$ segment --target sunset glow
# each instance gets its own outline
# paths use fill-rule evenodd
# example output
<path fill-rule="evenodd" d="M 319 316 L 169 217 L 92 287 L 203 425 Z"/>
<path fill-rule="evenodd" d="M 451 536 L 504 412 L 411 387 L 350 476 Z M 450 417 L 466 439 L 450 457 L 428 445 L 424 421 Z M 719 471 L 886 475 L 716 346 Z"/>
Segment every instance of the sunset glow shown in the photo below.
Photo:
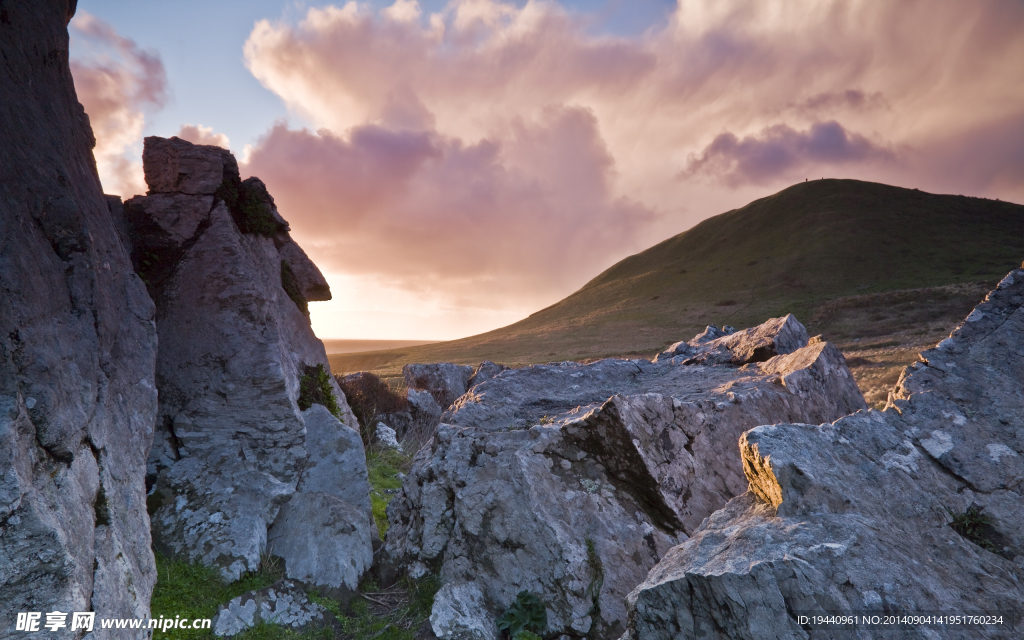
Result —
<path fill-rule="evenodd" d="M 506 325 L 561 299 L 611 265 L 707 218 L 806 179 L 849 177 L 937 192 L 1024 201 L 1024 6 L 1018 2 L 735 2 L 684 0 L 647 12 L 643 29 L 618 27 L 615 3 L 455 0 L 445 5 L 404 0 L 314 6 L 264 2 L 221 30 L 216 51 L 232 48 L 234 57 L 209 66 L 169 45 L 178 37 L 196 49 L 211 46 L 181 18 L 158 31 L 164 9 L 153 3 L 131 9 L 114 0 L 83 0 L 72 24 L 72 72 L 97 139 L 96 157 L 105 190 L 128 197 L 143 190 L 140 156 L 143 135 L 162 135 L 231 147 L 247 175 L 257 175 L 265 182 L 298 241 L 329 278 L 335 300 L 310 305 L 314 329 L 321 338 L 452 339 Z M 233 93 L 203 102 L 188 89 L 194 83 L 239 83 Z"/>

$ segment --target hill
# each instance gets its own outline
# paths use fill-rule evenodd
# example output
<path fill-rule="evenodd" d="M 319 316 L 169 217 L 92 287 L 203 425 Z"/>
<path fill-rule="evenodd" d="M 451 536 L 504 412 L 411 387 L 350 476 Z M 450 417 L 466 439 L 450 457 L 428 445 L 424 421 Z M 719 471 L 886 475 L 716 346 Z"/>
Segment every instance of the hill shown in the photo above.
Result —
<path fill-rule="evenodd" d="M 398 374 L 403 363 L 445 361 L 476 363 L 485 360 L 514 364 L 632 355 L 649 357 L 670 343 L 696 334 L 708 323 L 746 327 L 789 312 L 850 351 L 865 339 L 896 336 L 873 344 L 913 348 L 949 331 L 1002 275 L 1020 264 L 1024 253 L 1024 205 L 978 198 L 936 194 L 863 181 L 830 179 L 802 183 L 715 217 L 612 266 L 567 298 L 512 325 L 467 338 L 409 348 L 330 356 L 335 372 L 373 370 L 385 376 Z"/>

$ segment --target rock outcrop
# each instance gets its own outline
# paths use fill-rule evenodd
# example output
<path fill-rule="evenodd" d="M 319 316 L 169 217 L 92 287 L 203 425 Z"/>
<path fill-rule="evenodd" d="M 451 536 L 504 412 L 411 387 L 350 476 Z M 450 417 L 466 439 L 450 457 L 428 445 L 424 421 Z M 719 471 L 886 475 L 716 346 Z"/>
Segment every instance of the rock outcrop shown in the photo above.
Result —
<path fill-rule="evenodd" d="M 222 605 L 212 621 L 212 630 L 215 636 L 231 637 L 258 626 L 262 623 L 272 623 L 297 633 L 331 627 L 340 632 L 341 626 L 338 620 L 321 605 L 309 601 L 305 592 L 301 586 L 290 580 L 282 580 L 262 590 L 248 592 Z"/>
<path fill-rule="evenodd" d="M 98 618 L 148 618 L 150 596 L 156 577 L 145 504 L 145 460 L 151 446 L 157 401 L 154 379 L 156 352 L 153 304 L 133 269 L 101 190 L 91 151 L 94 141 L 87 116 L 77 100 L 69 68 L 67 27 L 76 3 L 59 0 L 5 3 L 0 8 L 0 225 L 0 601 L 0 638 L 25 636 L 15 629 L 16 612 L 95 611 Z M 96 629 L 96 639 L 137 637 L 120 632 Z"/>
<path fill-rule="evenodd" d="M 390 503 L 386 554 L 392 563 L 409 567 L 412 576 L 438 571 L 443 585 L 435 600 L 430 622 L 440 639 L 497 639 L 496 620 L 522 590 L 533 592 L 546 602 L 548 626 L 544 634 L 616 638 L 626 629 L 625 597 L 669 549 L 697 529 L 704 518 L 747 489 L 741 464 L 734 454 L 734 443 L 743 431 L 763 423 L 831 420 L 866 407 L 840 352 L 820 339 L 808 341 L 802 326 L 789 316 L 744 332 L 745 338 L 711 344 L 702 351 L 715 357 L 694 361 L 694 352 L 657 362 L 607 359 L 593 364 L 561 363 L 505 371 L 470 388 L 445 415 L 431 443 L 418 453 L 400 494 Z"/>
<path fill-rule="evenodd" d="M 629 638 L 761 638 L 890 637 L 897 628 L 901 638 L 1019 638 L 1024 630 L 1024 434 L 1024 268 L 1011 272 L 949 337 L 904 371 L 885 411 L 862 411 L 829 424 L 779 424 L 754 428 L 740 438 L 740 455 L 751 490 L 712 515 L 687 541 L 672 549 L 629 598 Z M 866 614 L 982 614 L 1001 617 L 999 624 L 955 624 L 863 625 L 840 632 L 840 627 L 801 621 L 799 616 Z"/>
<path fill-rule="evenodd" d="M 261 554 L 271 553 L 284 558 L 287 576 L 326 591 L 352 589 L 372 561 L 372 524 L 364 454 L 355 419 L 329 370 L 324 347 L 310 329 L 306 301 L 331 297 L 321 274 L 289 236 L 287 226 L 262 182 L 255 178 L 240 180 L 235 159 L 224 149 L 153 137 L 145 139 L 144 167 L 151 194 L 130 199 L 124 205 L 135 264 L 154 298 L 160 345 L 157 364 L 157 384 L 160 394 L 158 429 L 149 464 L 155 545 L 167 553 L 219 567 L 227 580 L 257 568 Z"/>
<path fill-rule="evenodd" d="M 429 392 L 443 411 L 449 407 L 466 392 L 469 387 L 469 382 L 475 372 L 473 366 L 448 363 L 436 363 L 432 364 L 408 364 L 403 367 L 403 374 L 407 387 L 411 391 Z"/>

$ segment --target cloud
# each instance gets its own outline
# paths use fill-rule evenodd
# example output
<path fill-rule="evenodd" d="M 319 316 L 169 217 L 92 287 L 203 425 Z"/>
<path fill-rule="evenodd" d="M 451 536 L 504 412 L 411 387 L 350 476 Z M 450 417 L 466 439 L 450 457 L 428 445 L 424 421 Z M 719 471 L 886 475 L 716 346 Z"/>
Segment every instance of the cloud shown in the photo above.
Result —
<path fill-rule="evenodd" d="M 545 110 L 537 119 L 511 122 L 500 136 L 470 143 L 432 130 L 393 129 L 371 124 L 353 128 L 344 138 L 327 131 L 294 130 L 279 122 L 253 149 L 243 170 L 264 179 L 303 246 L 326 270 L 384 278 L 402 288 L 438 293 L 459 304 L 509 306 L 508 296 L 552 301 L 567 289 L 577 287 L 611 263 L 611 256 L 640 248 L 638 233 L 657 216 L 650 208 L 612 194 L 613 162 L 600 138 L 593 113 L 581 108 L 558 107 Z"/>
<path fill-rule="evenodd" d="M 681 0 L 667 21 L 629 39 L 593 33 L 590 17 L 550 1 L 451 0 L 440 12 L 428 13 L 414 0 L 399 0 L 380 11 L 363 2 L 309 9 L 297 22 L 259 20 L 243 49 L 247 68 L 310 128 L 277 124 L 250 149 L 248 171 L 265 179 L 297 234 L 327 270 L 406 291 L 422 291 L 456 310 L 553 303 L 610 264 L 698 222 L 810 175 L 839 175 L 911 186 L 966 184 L 978 195 L 1001 197 L 1024 190 L 1024 176 L 1002 164 L 1018 158 L 1023 144 L 1015 135 L 1024 115 L 1024 84 L 1017 81 L 1024 52 L 1024 4 L 982 0 L 965 6 L 917 1 L 824 0 L 810 4 L 797 0 Z"/>
<path fill-rule="evenodd" d="M 893 159 L 892 151 L 873 143 L 863 136 L 851 133 L 836 121 L 814 123 L 807 131 L 798 131 L 784 124 L 774 125 L 763 130 L 759 136 L 746 136 L 741 139 L 729 132 L 720 134 L 700 153 L 691 155 L 680 177 L 687 178 L 703 174 L 718 178 L 732 186 L 747 183 L 763 184 L 783 176 L 794 176 L 794 170 L 839 165 L 874 159 Z"/>
<path fill-rule="evenodd" d="M 378 13 L 356 2 L 310 10 L 298 25 L 258 21 L 244 48 L 246 63 L 256 78 L 295 110 L 319 126 L 340 132 L 367 122 L 388 123 L 388 111 L 400 108 L 419 110 L 423 104 L 437 118 L 440 128 L 464 135 L 485 136 L 495 118 L 537 111 L 553 104 L 570 104 L 589 92 L 610 96 L 638 82 L 652 67 L 655 61 L 643 45 L 619 38 L 586 36 L 583 23 L 553 3 L 530 1 L 524 7 L 488 0 L 469 0 L 451 3 L 446 10 L 421 20 L 418 3 L 402 0 Z"/>
<path fill-rule="evenodd" d="M 228 150 L 229 146 L 229 139 L 225 134 L 219 133 L 214 133 L 212 128 L 204 126 L 201 124 L 194 125 L 186 124 L 181 126 L 176 136 L 193 144 L 218 146 Z"/>
<path fill-rule="evenodd" d="M 801 112 L 812 114 L 823 112 L 830 113 L 840 110 L 853 110 L 857 111 L 884 108 L 889 108 L 880 91 L 871 93 L 856 89 L 847 89 L 840 91 L 827 91 L 808 97 L 793 107 Z"/>
<path fill-rule="evenodd" d="M 167 84 L 165 71 L 158 55 L 141 49 L 132 40 L 122 37 L 108 23 L 80 10 L 71 23 L 71 33 L 75 54 L 70 63 L 77 94 L 88 115 L 97 143 L 94 153 L 104 190 L 127 197 L 145 191 L 139 154 L 135 148 L 141 137 L 145 120 L 145 109 L 162 107 L 167 98 Z"/>

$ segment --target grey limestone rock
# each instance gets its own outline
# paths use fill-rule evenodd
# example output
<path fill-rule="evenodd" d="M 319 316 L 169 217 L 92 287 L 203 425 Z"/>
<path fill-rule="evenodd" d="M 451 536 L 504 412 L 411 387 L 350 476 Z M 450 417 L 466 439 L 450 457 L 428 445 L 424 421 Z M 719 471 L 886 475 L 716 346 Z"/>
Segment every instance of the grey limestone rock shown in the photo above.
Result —
<path fill-rule="evenodd" d="M 710 324 L 704 332 L 687 342 L 677 342 L 656 356 L 656 361 L 682 356 L 688 364 L 728 364 L 740 365 L 753 362 L 762 362 L 776 356 L 790 353 L 807 344 L 809 339 L 806 329 L 790 314 L 783 317 L 773 319 L 758 326 L 739 331 L 727 326 L 725 331 Z"/>
<path fill-rule="evenodd" d="M 337 556 L 338 562 L 362 572 L 373 534 L 365 459 L 355 419 L 333 377 L 329 383 L 340 409 L 338 419 L 319 405 L 299 410 L 300 380 L 308 366 L 329 367 L 324 347 L 312 332 L 303 311 L 284 289 L 281 247 L 286 247 L 300 292 L 326 285 L 317 269 L 289 237 L 282 217 L 268 234 L 242 232 L 227 202 L 210 185 L 219 171 L 233 185 L 238 171 L 229 152 L 173 139 L 147 138 L 144 159 L 152 194 L 131 199 L 125 206 L 136 264 L 156 302 L 156 322 L 160 340 L 156 382 L 160 392 L 159 421 L 149 467 L 154 502 L 160 506 L 153 516 L 154 543 L 169 554 L 219 567 L 225 578 L 232 580 L 257 567 L 271 536 L 290 573 L 293 566 L 303 581 L 316 586 L 338 587 L 337 571 L 312 560 L 341 550 L 329 534 L 350 525 L 358 529 L 354 542 L 344 547 L 352 557 Z M 278 516 L 283 507 L 297 501 L 285 514 L 307 513 L 312 499 L 341 502 L 301 546 L 284 539 L 294 532 L 294 520 Z M 253 178 L 237 183 L 252 201 L 272 208 L 273 202 L 262 183 Z M 337 518 L 352 516 L 346 525 Z"/>
<path fill-rule="evenodd" d="M 508 368 L 503 365 L 489 361 L 485 361 L 478 365 L 473 374 L 468 381 L 467 385 L 467 389 L 492 378 L 498 375 Z"/>
<path fill-rule="evenodd" d="M 279 234 L 274 240 L 282 260 L 287 261 L 296 277 L 303 296 L 307 301 L 327 301 L 332 299 L 330 288 L 325 278 L 313 262 L 308 257 L 298 244 L 293 241 L 287 234 Z"/>
<path fill-rule="evenodd" d="M 1024 486 L 1024 446 L 1020 426 L 1024 417 L 1024 351 L 1024 268 L 1010 273 L 951 335 L 904 372 L 885 411 L 862 411 L 829 424 L 779 424 L 751 429 L 740 438 L 740 453 L 750 490 L 715 513 L 685 542 L 673 549 L 629 596 L 629 638 L 826 638 L 828 630 L 798 624 L 799 613 L 831 613 L 959 611 L 1004 616 L 1003 625 L 940 628 L 917 625 L 898 631 L 902 638 L 1020 638 L 1024 599 Z M 951 528 L 952 514 L 963 514 L 973 505 L 991 520 L 978 541 L 970 541 Z M 858 638 L 892 637 L 892 630 L 864 628 L 843 632 Z"/>
<path fill-rule="evenodd" d="M 385 548 L 389 561 L 410 567 L 413 574 L 437 570 L 443 585 L 435 601 L 431 622 L 438 638 L 497 638 L 495 620 L 524 588 L 537 594 L 547 603 L 547 634 L 615 638 L 626 629 L 625 597 L 672 546 L 686 539 L 707 516 L 747 489 L 734 444 L 744 430 L 767 422 L 832 420 L 866 406 L 838 350 L 818 340 L 788 355 L 743 367 L 610 359 L 591 364 L 561 363 L 505 371 L 470 388 L 445 415 L 431 443 L 418 452 L 400 493 L 388 507 L 390 527 Z M 789 319 L 764 324 L 763 336 L 789 330 Z M 746 349 L 749 341 L 737 341 L 720 348 Z"/>
<path fill-rule="evenodd" d="M 443 411 L 441 407 L 430 392 L 423 390 L 410 389 L 406 392 L 409 405 L 411 424 L 422 433 L 432 433 L 441 419 Z"/>
<path fill-rule="evenodd" d="M 156 577 L 145 504 L 145 460 L 152 441 L 157 399 L 155 381 L 156 338 L 153 303 L 133 269 L 99 182 L 91 151 L 94 141 L 86 114 L 77 100 L 68 63 L 68 25 L 76 3 L 59 0 L 3 4 L 0 27 L 0 257 L 0 469 L 0 639 L 26 636 L 13 629 L 17 612 L 95 611 L 98 617 L 148 617 L 150 596 Z M 96 639 L 137 637 L 121 630 L 96 630 Z"/>
<path fill-rule="evenodd" d="M 221 606 L 212 623 L 213 634 L 222 637 L 232 637 L 258 625 L 262 622 L 274 623 L 296 632 L 302 632 L 330 627 L 340 630 L 340 624 L 332 614 L 320 605 L 309 601 L 305 593 L 299 585 L 289 580 L 282 580 L 265 589 L 248 592 Z"/>
<path fill-rule="evenodd" d="M 335 597 L 346 598 L 357 589 L 359 580 L 373 562 L 372 532 L 377 531 L 368 510 L 359 508 L 333 495 L 312 491 L 302 491 L 294 495 L 282 508 L 268 534 L 268 553 L 284 559 L 287 577 L 312 586 L 322 593 Z"/>
<path fill-rule="evenodd" d="M 144 139 L 143 166 L 146 181 L 150 194 L 171 193 L 194 195 L 214 195 L 227 176 L 238 177 L 238 166 L 233 156 L 227 150 L 211 145 L 196 145 L 176 137 L 166 139 L 153 136 Z"/>
<path fill-rule="evenodd" d="M 467 365 L 460 365 L 449 363 L 435 363 L 433 364 L 408 364 L 403 367 L 403 375 L 409 390 L 426 391 L 431 394 L 443 410 L 448 408 L 469 389 L 469 380 L 474 374 L 474 367 Z"/>

